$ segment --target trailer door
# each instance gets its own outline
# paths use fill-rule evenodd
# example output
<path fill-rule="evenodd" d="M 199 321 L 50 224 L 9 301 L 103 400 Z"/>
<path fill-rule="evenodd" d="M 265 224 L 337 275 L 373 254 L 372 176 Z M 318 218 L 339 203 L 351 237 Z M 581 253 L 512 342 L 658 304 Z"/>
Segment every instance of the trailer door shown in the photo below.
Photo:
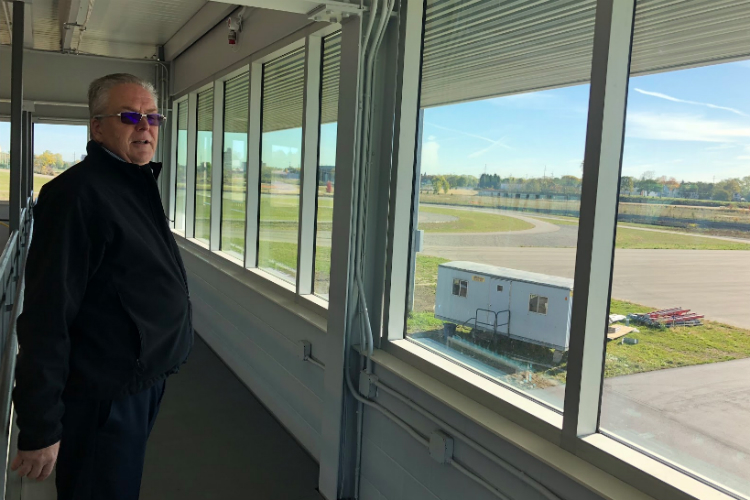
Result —
<path fill-rule="evenodd" d="M 493 278 L 490 280 L 489 293 L 489 309 L 493 311 L 497 315 L 498 332 L 506 334 L 509 333 L 509 329 L 510 311 L 510 298 L 512 282 L 508 280 L 499 278 Z M 494 321 L 494 317 L 493 319 L 489 321 Z"/>

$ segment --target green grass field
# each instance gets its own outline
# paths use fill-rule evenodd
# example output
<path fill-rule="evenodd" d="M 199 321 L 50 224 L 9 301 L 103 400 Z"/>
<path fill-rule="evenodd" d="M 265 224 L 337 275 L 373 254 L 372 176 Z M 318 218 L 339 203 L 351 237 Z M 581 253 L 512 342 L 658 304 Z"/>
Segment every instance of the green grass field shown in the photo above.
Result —
<path fill-rule="evenodd" d="M 455 233 L 467 233 L 520 231 L 533 228 L 532 224 L 516 218 L 484 212 L 441 208 L 426 206 L 420 206 L 420 213 L 439 214 L 458 218 L 455 221 L 427 223 L 421 222 L 418 227 L 428 232 Z"/>
<path fill-rule="evenodd" d="M 684 249 L 707 250 L 750 250 L 750 244 L 700 236 L 692 234 L 683 230 L 674 230 L 667 228 L 627 223 L 629 224 L 618 224 L 616 248 L 627 249 Z M 574 218 L 545 218 L 535 217 L 535 219 L 561 226 L 578 226 L 578 221 Z M 657 231 L 643 231 L 638 228 L 649 229 L 657 229 Z"/>
<path fill-rule="evenodd" d="M 9 200 L 10 194 L 10 171 L 5 169 L 0 169 L 0 200 Z M 34 182 L 33 189 L 36 197 L 37 196 L 42 186 L 53 179 L 47 176 L 43 176 L 35 174 L 34 177 Z"/>

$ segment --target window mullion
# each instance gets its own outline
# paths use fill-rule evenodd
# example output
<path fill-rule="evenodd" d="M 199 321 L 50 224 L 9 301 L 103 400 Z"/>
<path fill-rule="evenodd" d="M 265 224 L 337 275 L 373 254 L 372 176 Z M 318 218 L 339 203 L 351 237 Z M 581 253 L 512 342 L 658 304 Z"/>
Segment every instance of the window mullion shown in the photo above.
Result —
<path fill-rule="evenodd" d="M 313 290 L 316 216 L 317 188 L 317 176 L 319 152 L 321 74 L 322 40 L 319 36 L 311 36 L 306 39 L 305 54 L 305 77 L 303 102 L 302 149 L 302 164 L 300 180 L 301 192 L 299 207 L 298 256 L 297 289 L 298 294 L 311 294 Z"/>
<path fill-rule="evenodd" d="M 574 450 L 577 438 L 597 432 L 608 310 L 614 250 L 614 241 L 630 59 L 635 4 L 635 0 L 599 0 L 597 6 L 586 144 L 584 159 L 578 242 L 575 272 L 575 298 L 573 304 L 563 426 L 563 447 Z"/>
<path fill-rule="evenodd" d="M 188 96 L 188 128 L 187 151 L 186 192 L 185 223 L 185 238 L 194 238 L 195 220 L 195 199 L 196 177 L 197 131 L 197 93 L 193 92 Z"/>
<path fill-rule="evenodd" d="M 213 135 L 212 144 L 211 196 L 210 233 L 210 240 L 209 247 L 211 251 L 217 251 L 220 249 L 222 196 L 223 166 L 223 137 L 224 133 L 223 128 L 224 121 L 223 117 L 224 109 L 224 83 L 221 79 L 214 83 Z"/>
<path fill-rule="evenodd" d="M 386 295 L 388 302 L 384 319 L 385 335 L 388 340 L 403 339 L 404 331 L 408 285 L 411 238 L 414 168 L 417 150 L 419 111 L 419 101 L 421 70 L 422 30 L 424 11 L 424 4 L 420 1 L 408 1 L 405 6 L 405 21 L 401 24 L 397 89 L 397 96 L 394 139 L 394 174 L 392 178 L 390 206 L 388 243 L 386 269 Z"/>
<path fill-rule="evenodd" d="M 262 122 L 262 113 L 263 63 L 257 62 L 250 65 L 248 111 L 248 134 L 246 215 L 245 256 L 245 268 L 257 268 L 260 190 L 261 156 Z"/>

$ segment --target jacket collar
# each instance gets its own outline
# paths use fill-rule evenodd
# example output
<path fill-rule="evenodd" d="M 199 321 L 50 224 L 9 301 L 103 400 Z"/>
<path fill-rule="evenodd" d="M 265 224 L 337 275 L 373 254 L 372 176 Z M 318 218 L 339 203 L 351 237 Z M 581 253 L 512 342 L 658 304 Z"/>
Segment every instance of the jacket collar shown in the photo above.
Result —
<path fill-rule="evenodd" d="M 154 176 L 154 178 L 158 180 L 159 175 L 162 169 L 162 162 L 150 162 L 146 165 L 140 166 L 127 162 L 109 150 L 101 144 L 91 139 L 87 145 L 87 151 L 88 155 L 101 160 L 105 159 L 116 163 L 135 166 L 136 167 L 150 168 Z"/>

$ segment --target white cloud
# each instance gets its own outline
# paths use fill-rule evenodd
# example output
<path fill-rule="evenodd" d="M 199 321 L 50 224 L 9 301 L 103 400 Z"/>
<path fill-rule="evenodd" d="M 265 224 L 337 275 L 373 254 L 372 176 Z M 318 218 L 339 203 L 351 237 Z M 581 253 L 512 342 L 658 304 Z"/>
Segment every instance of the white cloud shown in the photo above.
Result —
<path fill-rule="evenodd" d="M 436 123 L 428 122 L 426 120 L 425 124 L 438 129 L 456 133 L 475 138 L 494 144 L 496 141 L 492 139 L 479 135 L 467 132 L 462 130 L 454 129 L 435 124 Z M 431 138 L 434 136 L 430 136 Z"/>
<path fill-rule="evenodd" d="M 513 149 L 505 143 L 506 139 L 504 136 L 496 141 L 493 141 L 491 145 L 487 147 L 475 152 L 468 155 L 468 158 L 475 158 L 484 154 L 497 147 L 502 147 L 508 149 Z"/>
<path fill-rule="evenodd" d="M 740 160 L 750 160 L 750 155 L 746 156 L 738 156 L 737 159 Z"/>
<path fill-rule="evenodd" d="M 425 122 L 425 124 L 438 129 L 460 134 L 482 140 L 491 144 L 489 146 L 468 155 L 468 158 L 474 158 L 480 156 L 489 151 L 498 147 L 502 147 L 508 149 L 514 149 L 506 143 L 506 138 L 502 136 L 499 140 L 494 140 L 487 137 L 463 131 L 463 130 L 449 128 L 430 122 Z M 430 141 L 434 141 L 435 137 L 430 135 L 428 139 Z M 422 146 L 424 151 L 424 149 L 427 143 Z"/>
<path fill-rule="evenodd" d="M 736 142 L 750 137 L 750 126 L 741 126 L 728 122 L 704 119 L 700 116 L 669 114 L 659 114 L 647 112 L 634 112 L 627 116 L 626 136 L 635 138 L 657 140 L 686 141 L 713 142 L 717 143 Z"/>
<path fill-rule="evenodd" d="M 646 91 L 638 88 L 634 88 L 635 91 L 642 94 L 667 100 L 669 101 L 687 104 L 701 106 L 728 111 L 743 116 L 749 116 L 738 109 L 728 107 L 720 106 L 709 103 L 698 102 L 676 98 L 662 93 Z"/>
<path fill-rule="evenodd" d="M 420 168 L 422 173 L 437 173 L 440 164 L 439 159 L 439 154 L 440 144 L 435 140 L 434 136 L 430 136 L 427 142 L 423 142 L 421 149 L 421 163 Z"/>

